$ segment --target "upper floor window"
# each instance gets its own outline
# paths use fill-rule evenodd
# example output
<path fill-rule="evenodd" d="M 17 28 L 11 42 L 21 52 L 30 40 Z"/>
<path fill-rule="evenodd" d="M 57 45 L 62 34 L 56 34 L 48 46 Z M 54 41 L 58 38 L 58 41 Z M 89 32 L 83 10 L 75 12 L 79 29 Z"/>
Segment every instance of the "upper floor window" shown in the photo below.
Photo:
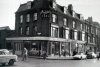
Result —
<path fill-rule="evenodd" d="M 36 20 L 37 20 L 37 13 L 34 13 L 33 19 Z"/>
<path fill-rule="evenodd" d="M 55 22 L 56 22 L 57 18 L 58 17 L 54 14 L 52 14 L 52 21 Z"/>
<path fill-rule="evenodd" d="M 75 30 L 74 35 L 75 40 L 77 40 L 77 30 L 76 32 Z"/>
<path fill-rule="evenodd" d="M 53 7 L 55 10 L 56 6 L 56 2 L 53 2 Z"/>
<path fill-rule="evenodd" d="M 67 19 L 66 18 L 62 19 L 64 20 L 64 25 L 67 25 Z"/>
<path fill-rule="evenodd" d="M 95 43 L 95 38 L 93 36 L 93 43 Z"/>
<path fill-rule="evenodd" d="M 64 35 L 66 35 L 66 39 L 70 38 L 69 37 L 69 30 L 66 30 L 66 34 Z"/>
<path fill-rule="evenodd" d="M 67 14 L 67 7 L 64 7 L 64 14 Z"/>
<path fill-rule="evenodd" d="M 30 14 L 27 14 L 26 18 L 26 22 L 30 22 Z"/>
<path fill-rule="evenodd" d="M 90 36 L 88 36 L 88 43 L 90 43 Z"/>
<path fill-rule="evenodd" d="M 73 22 L 73 27 L 74 29 L 76 24 L 74 20 Z"/>
<path fill-rule="evenodd" d="M 20 15 L 20 23 L 24 22 L 23 21 L 23 15 Z"/>
<path fill-rule="evenodd" d="M 54 27 L 51 27 L 51 36 L 54 37 L 58 37 L 59 35 L 59 33 L 58 28 Z"/>
<path fill-rule="evenodd" d="M 96 29 L 96 36 L 98 34 L 97 27 Z"/>
<path fill-rule="evenodd" d="M 88 29 L 88 33 L 90 29 L 90 28 L 89 26 Z"/>
<path fill-rule="evenodd" d="M 29 35 L 29 27 L 26 27 L 26 35 Z"/>
<path fill-rule="evenodd" d="M 20 33 L 22 36 L 22 26 L 20 29 Z"/>
<path fill-rule="evenodd" d="M 85 41 L 85 35 L 86 34 L 82 33 L 82 41 Z"/>
<path fill-rule="evenodd" d="M 84 24 L 80 24 L 80 27 L 82 31 L 83 25 Z"/>

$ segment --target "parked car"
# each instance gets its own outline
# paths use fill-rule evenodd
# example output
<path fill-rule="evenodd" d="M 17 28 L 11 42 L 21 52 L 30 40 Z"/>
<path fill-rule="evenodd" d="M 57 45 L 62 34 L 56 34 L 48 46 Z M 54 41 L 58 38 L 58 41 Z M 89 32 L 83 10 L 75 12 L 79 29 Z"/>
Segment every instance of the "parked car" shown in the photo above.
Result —
<path fill-rule="evenodd" d="M 75 55 L 74 54 L 73 59 L 78 59 L 83 60 L 81 59 L 86 59 L 86 55 L 83 53 L 79 53 Z"/>
<path fill-rule="evenodd" d="M 93 52 L 88 52 L 87 55 L 87 59 L 92 59 L 98 57 L 96 56 L 98 55 Z"/>
<path fill-rule="evenodd" d="M 18 59 L 17 55 L 14 55 L 6 49 L 0 49 L 0 64 L 5 65 L 7 62 L 9 66 L 10 65 L 13 65 L 15 61 L 16 62 L 18 60 L 17 57 Z"/>

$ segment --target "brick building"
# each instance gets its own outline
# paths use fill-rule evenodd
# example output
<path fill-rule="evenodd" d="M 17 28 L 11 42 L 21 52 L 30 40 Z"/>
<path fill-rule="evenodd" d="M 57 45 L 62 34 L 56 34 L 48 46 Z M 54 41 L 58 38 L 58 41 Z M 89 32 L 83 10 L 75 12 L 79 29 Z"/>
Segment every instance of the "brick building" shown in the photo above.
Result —
<path fill-rule="evenodd" d="M 77 13 L 73 10 L 73 6 L 70 4 L 69 3 L 68 7 L 58 5 L 55 0 L 36 0 L 32 1 L 28 1 L 27 3 L 21 4 L 17 11 L 16 10 L 15 16 L 16 20 L 15 25 L 16 36 L 12 37 L 10 37 L 6 38 L 7 42 L 8 43 L 12 45 L 13 49 L 15 49 L 16 53 L 20 53 L 23 48 L 24 47 L 25 47 L 29 50 L 31 50 L 32 49 L 38 53 L 35 54 L 39 56 L 42 55 L 44 51 L 46 51 L 48 55 L 48 56 L 61 55 L 66 51 L 66 54 L 70 56 L 71 55 L 73 54 L 73 51 L 82 52 L 84 52 L 84 54 L 87 50 L 96 51 L 97 40 L 96 40 L 98 37 L 97 31 L 97 27 L 94 25 L 93 24 L 92 18 L 90 17 L 86 20 L 84 20 L 84 18 L 81 14 Z"/>
<path fill-rule="evenodd" d="M 8 27 L 10 26 L 3 26 L 5 27 L 0 27 L 0 49 L 6 49 L 8 47 L 8 49 L 12 49 L 11 46 L 7 46 L 6 45 L 6 37 L 11 36 L 12 33 L 14 33 L 14 30 L 12 30 Z"/>

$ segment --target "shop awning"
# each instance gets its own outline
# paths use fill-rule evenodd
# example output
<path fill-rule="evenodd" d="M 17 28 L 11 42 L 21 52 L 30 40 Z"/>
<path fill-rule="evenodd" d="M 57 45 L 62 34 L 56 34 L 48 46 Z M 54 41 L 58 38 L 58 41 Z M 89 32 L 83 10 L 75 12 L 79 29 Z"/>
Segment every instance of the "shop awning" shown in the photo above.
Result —
<path fill-rule="evenodd" d="M 6 40 L 12 40 L 10 41 L 16 40 L 14 41 L 21 40 L 40 40 L 53 41 L 59 41 L 66 42 L 70 42 L 70 40 L 68 39 L 59 38 L 47 37 L 12 37 L 10 38 L 6 38 Z"/>

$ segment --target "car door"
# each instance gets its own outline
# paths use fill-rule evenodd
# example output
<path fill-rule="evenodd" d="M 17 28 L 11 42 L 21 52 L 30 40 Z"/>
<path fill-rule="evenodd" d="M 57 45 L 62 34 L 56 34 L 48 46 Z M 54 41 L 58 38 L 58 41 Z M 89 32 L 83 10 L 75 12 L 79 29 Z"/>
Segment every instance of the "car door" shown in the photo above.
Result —
<path fill-rule="evenodd" d="M 2 51 L 0 51 L 0 63 L 5 63 L 6 62 L 5 53 Z"/>

